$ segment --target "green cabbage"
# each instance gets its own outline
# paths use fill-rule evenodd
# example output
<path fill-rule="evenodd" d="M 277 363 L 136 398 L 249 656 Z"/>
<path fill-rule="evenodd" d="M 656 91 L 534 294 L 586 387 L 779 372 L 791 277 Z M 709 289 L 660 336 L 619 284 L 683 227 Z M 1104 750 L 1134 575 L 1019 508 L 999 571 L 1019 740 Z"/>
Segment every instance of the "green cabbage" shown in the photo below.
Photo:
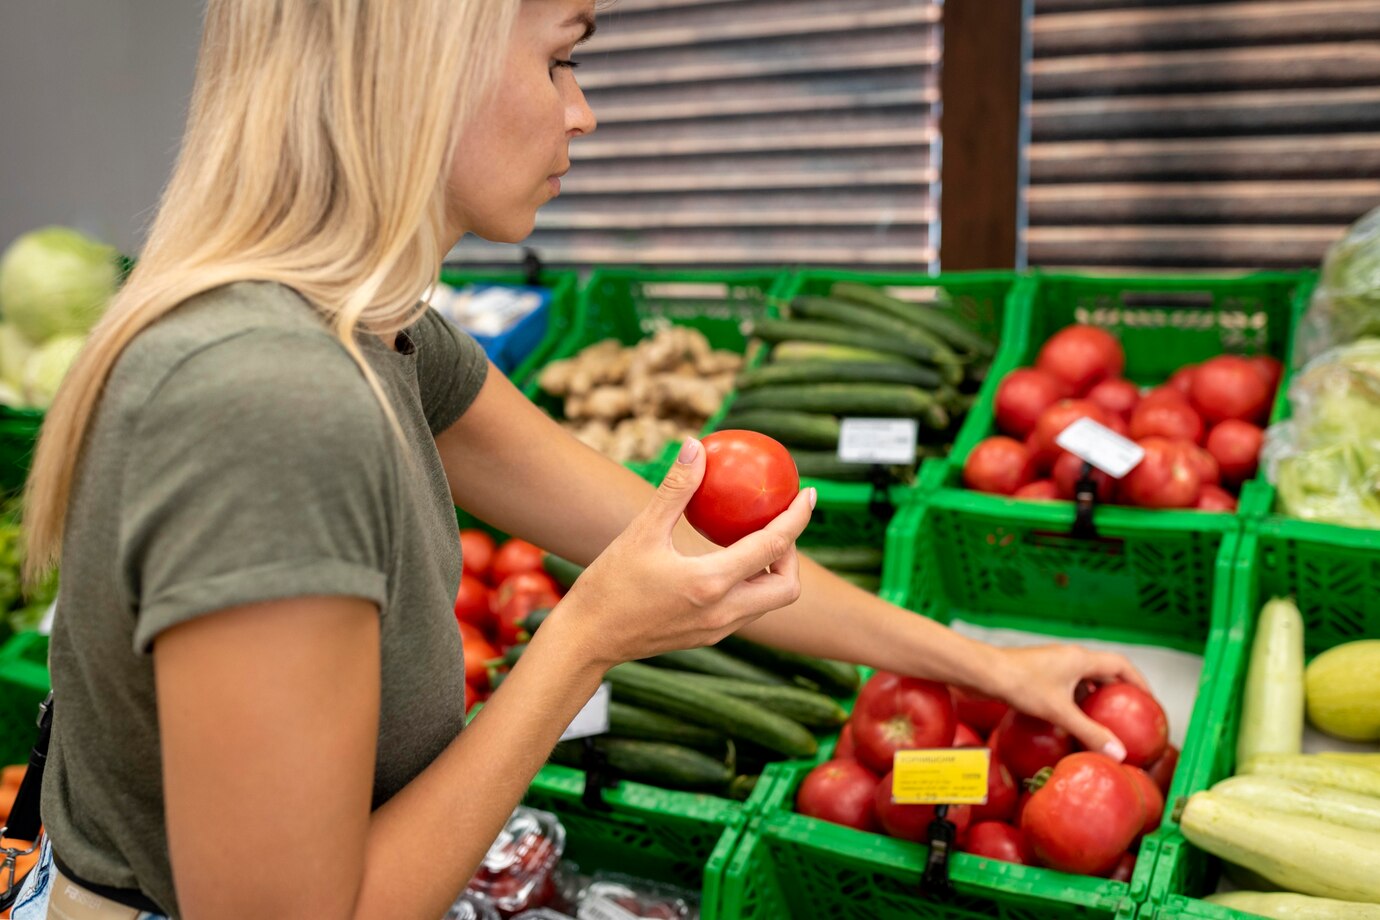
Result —
<path fill-rule="evenodd" d="M 0 259 L 0 318 L 15 327 L 34 343 L 42 343 L 59 335 L 79 335 L 87 333 L 100 317 L 118 285 L 120 272 L 117 250 L 66 227 L 48 227 L 24 235 L 15 240 Z"/>
<path fill-rule="evenodd" d="M 24 381 L 24 395 L 29 405 L 35 408 L 48 409 L 60 384 L 85 343 L 85 336 L 63 336 L 49 341 L 39 347 L 30 358 L 26 366 Z"/>
<path fill-rule="evenodd" d="M 7 323 L 0 323 L 0 382 L 14 390 L 22 390 L 25 367 L 35 347 L 29 340 L 12 325 Z"/>

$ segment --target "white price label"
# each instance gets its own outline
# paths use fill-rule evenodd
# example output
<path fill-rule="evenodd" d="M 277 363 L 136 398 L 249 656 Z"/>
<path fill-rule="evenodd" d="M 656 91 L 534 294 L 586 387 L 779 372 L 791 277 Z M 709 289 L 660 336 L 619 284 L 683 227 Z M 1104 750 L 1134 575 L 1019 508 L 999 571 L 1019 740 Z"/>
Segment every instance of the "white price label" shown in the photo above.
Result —
<path fill-rule="evenodd" d="M 1116 479 L 1121 479 L 1142 461 L 1146 452 L 1139 445 L 1091 419 L 1085 417 L 1077 420 L 1063 430 L 1056 438 L 1057 445 Z"/>
<path fill-rule="evenodd" d="M 842 462 L 899 465 L 909 465 L 914 463 L 918 432 L 918 422 L 914 419 L 882 418 L 843 418 L 838 448 L 838 457 Z"/>
<path fill-rule="evenodd" d="M 562 741 L 573 740 L 607 733 L 609 729 L 609 707 L 611 696 L 611 683 L 604 682 L 575 717 L 561 736 Z"/>

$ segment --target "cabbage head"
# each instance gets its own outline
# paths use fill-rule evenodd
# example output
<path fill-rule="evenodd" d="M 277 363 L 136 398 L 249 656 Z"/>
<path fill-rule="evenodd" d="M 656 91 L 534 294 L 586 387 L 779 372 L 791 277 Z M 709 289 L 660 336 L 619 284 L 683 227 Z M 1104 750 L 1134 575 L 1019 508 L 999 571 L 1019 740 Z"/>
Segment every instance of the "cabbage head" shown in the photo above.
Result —
<path fill-rule="evenodd" d="M 25 370 L 28 359 L 36 347 L 12 325 L 7 323 L 0 323 L 0 383 L 16 391 L 22 390 Z"/>
<path fill-rule="evenodd" d="M 23 392 L 30 407 L 47 410 L 63 379 L 85 343 L 85 336 L 61 336 L 44 343 L 31 356 L 26 366 Z"/>
<path fill-rule="evenodd" d="M 120 272 L 117 251 L 70 228 L 50 227 L 28 233 L 15 240 L 0 258 L 0 318 L 16 328 L 33 343 L 40 344 L 58 336 L 86 334 L 101 316 L 118 285 Z"/>

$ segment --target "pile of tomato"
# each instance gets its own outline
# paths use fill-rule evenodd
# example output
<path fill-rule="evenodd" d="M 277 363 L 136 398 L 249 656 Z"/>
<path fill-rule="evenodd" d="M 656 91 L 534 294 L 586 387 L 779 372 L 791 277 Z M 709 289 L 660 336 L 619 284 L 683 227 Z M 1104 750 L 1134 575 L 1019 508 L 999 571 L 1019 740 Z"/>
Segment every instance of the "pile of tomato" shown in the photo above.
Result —
<path fill-rule="evenodd" d="M 1152 695 L 1127 682 L 1079 687 L 1079 706 L 1094 720 L 1108 727 L 1127 748 L 1124 764 L 1098 752 L 1085 752 L 1064 729 L 943 683 L 879 672 L 862 689 L 831 760 L 812 769 L 796 792 L 797 812 L 859 830 L 924 843 L 936 811 L 933 805 L 896 804 L 892 797 L 892 763 L 898 750 L 985 747 L 991 752 L 986 803 L 950 806 L 946 817 L 955 825 L 959 850 L 984 857 L 1074 873 L 1129 880 L 1141 838 L 1158 827 L 1179 752 L 1169 742 L 1167 717 Z"/>

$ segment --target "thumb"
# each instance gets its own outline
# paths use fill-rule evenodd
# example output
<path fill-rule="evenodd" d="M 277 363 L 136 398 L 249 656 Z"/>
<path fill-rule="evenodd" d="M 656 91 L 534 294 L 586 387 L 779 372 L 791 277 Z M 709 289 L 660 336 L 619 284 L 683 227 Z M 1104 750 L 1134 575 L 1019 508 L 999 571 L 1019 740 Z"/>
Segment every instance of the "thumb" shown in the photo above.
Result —
<path fill-rule="evenodd" d="M 1108 728 L 1090 718 L 1078 706 L 1073 706 L 1061 711 L 1058 722 L 1076 738 L 1088 750 L 1105 754 L 1118 762 L 1124 762 L 1127 750 L 1121 740 Z"/>
<path fill-rule="evenodd" d="M 643 511 L 643 522 L 650 528 L 663 533 L 669 538 L 692 497 L 703 480 L 705 465 L 705 452 L 701 443 L 693 437 L 687 437 L 684 442 L 678 455 L 659 487 L 652 502 Z"/>

